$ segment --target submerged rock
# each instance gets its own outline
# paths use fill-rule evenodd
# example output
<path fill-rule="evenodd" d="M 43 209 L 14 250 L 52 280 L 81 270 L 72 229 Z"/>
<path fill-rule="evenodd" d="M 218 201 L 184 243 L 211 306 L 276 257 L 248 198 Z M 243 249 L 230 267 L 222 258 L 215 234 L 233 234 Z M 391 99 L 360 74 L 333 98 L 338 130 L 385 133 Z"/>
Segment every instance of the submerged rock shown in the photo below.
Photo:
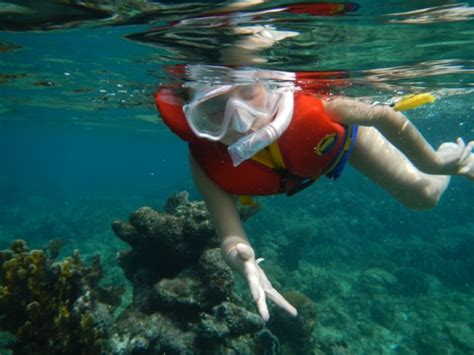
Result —
<path fill-rule="evenodd" d="M 316 326 L 317 314 L 316 304 L 309 298 L 305 295 L 299 292 L 288 292 L 283 295 L 288 301 L 298 309 L 298 317 L 293 317 L 280 309 L 274 309 L 268 326 L 271 331 L 281 339 L 282 347 L 285 353 L 290 353 L 313 354 L 314 343 L 313 334 Z"/>
<path fill-rule="evenodd" d="M 171 279 L 164 278 L 154 285 L 150 294 L 147 306 L 153 310 L 178 310 L 197 311 L 208 310 L 214 305 L 224 301 L 235 297 L 233 293 L 234 285 L 232 273 L 223 260 L 219 248 L 204 251 L 195 268 L 186 269 Z"/>
<path fill-rule="evenodd" d="M 132 214 L 128 222 L 117 221 L 112 224 L 114 232 L 131 246 L 131 250 L 119 254 L 119 263 L 134 287 L 134 302 L 120 316 L 113 326 L 109 349 L 115 354 L 132 354 L 141 353 L 158 354 L 167 353 L 208 354 L 236 353 L 255 354 L 271 353 L 268 349 L 278 348 L 278 341 L 268 330 L 264 330 L 265 324 L 257 314 L 248 311 L 243 303 L 235 293 L 233 274 L 222 258 L 217 237 L 212 226 L 204 202 L 189 202 L 187 194 L 181 193 L 169 198 L 163 213 L 147 207 L 140 208 Z M 248 209 L 242 211 L 245 219 L 257 211 Z"/>

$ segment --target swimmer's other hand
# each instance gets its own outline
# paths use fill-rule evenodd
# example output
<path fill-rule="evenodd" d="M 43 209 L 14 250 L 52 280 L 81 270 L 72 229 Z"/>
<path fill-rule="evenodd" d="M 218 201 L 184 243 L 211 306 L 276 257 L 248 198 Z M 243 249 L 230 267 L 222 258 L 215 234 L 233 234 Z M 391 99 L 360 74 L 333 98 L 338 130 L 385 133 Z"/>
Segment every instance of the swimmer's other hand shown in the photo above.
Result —
<path fill-rule="evenodd" d="M 473 140 L 466 145 L 462 138 L 457 138 L 456 143 L 452 142 L 446 142 L 441 144 L 437 150 L 436 153 L 438 160 L 438 165 L 441 173 L 451 175 L 459 175 L 474 179 L 474 156 L 473 152 L 474 144 Z"/>
<path fill-rule="evenodd" d="M 272 300 L 275 304 L 283 309 L 293 316 L 297 316 L 297 311 L 279 292 L 274 289 L 259 264 L 264 259 L 255 259 L 255 255 L 254 251 L 250 245 L 242 243 L 238 243 L 227 251 L 225 256 L 228 263 L 232 268 L 240 273 L 247 281 L 253 298 L 257 305 L 258 310 L 263 320 L 268 322 L 269 316 L 268 305 L 267 307 L 266 298 Z"/>

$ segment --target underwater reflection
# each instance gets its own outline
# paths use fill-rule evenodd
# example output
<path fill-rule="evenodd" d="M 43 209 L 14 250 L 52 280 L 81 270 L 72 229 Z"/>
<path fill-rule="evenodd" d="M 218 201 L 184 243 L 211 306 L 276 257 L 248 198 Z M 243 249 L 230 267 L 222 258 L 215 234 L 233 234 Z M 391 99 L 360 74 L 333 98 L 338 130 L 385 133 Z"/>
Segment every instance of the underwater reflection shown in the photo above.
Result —
<path fill-rule="evenodd" d="M 426 8 L 418 9 L 417 10 L 391 14 L 386 16 L 393 18 L 388 20 L 389 23 L 421 24 L 427 24 L 449 22 L 469 21 L 474 19 L 474 7 L 468 5 L 464 3 L 456 3 L 450 4 Z"/>
<path fill-rule="evenodd" d="M 155 27 L 142 32 L 132 34 L 125 37 L 131 40 L 158 47 L 165 47 L 177 52 L 176 57 L 183 58 L 192 58 L 208 64 L 246 65 L 268 63 L 268 57 L 260 52 L 273 47 L 276 43 L 299 35 L 299 31 L 276 27 L 279 23 L 286 24 L 293 22 L 305 21 L 305 16 L 316 16 L 320 17 L 342 15 L 355 12 L 360 6 L 351 2 L 329 3 L 322 3 L 316 2 L 291 4 L 259 9 L 246 8 L 265 1 L 253 1 L 244 3 L 240 2 L 238 7 L 234 4 L 216 10 L 210 11 Z"/>
<path fill-rule="evenodd" d="M 160 21 L 172 21 L 183 24 L 189 21 L 195 25 L 201 21 L 208 26 L 207 19 L 212 18 L 211 23 L 221 20 L 226 21 L 231 14 L 257 7 L 257 11 L 249 12 L 244 16 L 256 17 L 271 13 L 284 11 L 296 14 L 324 15 L 340 13 L 346 11 L 354 11 L 357 5 L 349 3 L 302 3 L 279 5 L 275 8 L 267 7 L 263 9 L 258 8 L 270 2 L 265 0 L 245 0 L 216 2 L 212 1 L 184 1 L 162 2 L 154 1 L 126 0 L 118 2 L 110 0 L 96 1 L 90 0 L 78 2 L 70 0 L 64 1 L 56 1 L 52 0 L 37 2 L 29 1 L 7 0 L 0 3 L 0 30 L 17 31 L 44 30 L 43 31 L 76 27 L 81 26 L 102 26 L 111 25 L 142 24 Z"/>

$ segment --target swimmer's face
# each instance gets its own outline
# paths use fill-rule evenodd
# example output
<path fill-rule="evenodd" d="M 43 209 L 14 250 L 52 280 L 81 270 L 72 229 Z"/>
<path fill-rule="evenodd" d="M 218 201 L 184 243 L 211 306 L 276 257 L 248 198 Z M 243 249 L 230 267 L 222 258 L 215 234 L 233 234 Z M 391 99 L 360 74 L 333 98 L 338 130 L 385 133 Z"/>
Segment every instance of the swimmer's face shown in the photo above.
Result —
<path fill-rule="evenodd" d="M 238 86 L 229 93 L 229 100 L 235 98 L 243 101 L 254 109 L 260 111 L 265 111 L 267 107 L 269 95 L 267 90 L 262 84 L 256 84 L 252 85 Z M 242 136 L 255 131 L 263 127 L 272 121 L 273 117 L 269 116 L 264 117 L 260 116 L 257 116 L 250 126 L 244 131 L 236 131 L 233 127 L 232 121 L 226 134 L 221 141 L 226 144 L 230 144 Z M 234 117 L 233 119 L 238 119 L 238 117 Z"/>

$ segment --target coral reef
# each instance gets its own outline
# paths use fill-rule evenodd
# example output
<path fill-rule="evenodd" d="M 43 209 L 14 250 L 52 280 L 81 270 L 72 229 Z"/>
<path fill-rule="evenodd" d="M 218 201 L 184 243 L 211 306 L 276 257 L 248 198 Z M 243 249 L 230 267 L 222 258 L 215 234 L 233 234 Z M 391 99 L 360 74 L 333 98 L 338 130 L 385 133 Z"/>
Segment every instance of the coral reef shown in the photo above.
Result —
<path fill-rule="evenodd" d="M 14 352 L 20 354 L 46 354 L 99 353 L 105 348 L 107 332 L 112 322 L 111 312 L 120 302 L 120 288 L 104 288 L 98 285 L 103 273 L 99 258 L 94 258 L 89 266 L 85 265 L 77 252 L 60 262 L 53 260 L 58 253 L 59 244 L 54 242 L 50 243 L 51 250 L 30 250 L 24 240 L 15 240 L 9 249 L 0 252 L 0 314 L 0 329 L 11 332 L 17 337 L 12 347 Z"/>
<path fill-rule="evenodd" d="M 421 271 L 435 275 L 442 281 L 450 286 L 469 291 L 474 281 L 474 274 L 472 271 L 474 267 L 474 250 L 472 226 L 456 226 L 449 229 L 444 228 L 438 231 L 432 241 L 426 242 L 418 238 L 411 240 L 403 241 L 403 243 L 395 243 L 387 252 L 387 258 L 394 260 L 399 260 L 400 264 L 404 265 L 414 270 Z M 414 283 L 407 278 L 407 282 Z M 418 285 L 415 290 L 419 289 Z"/>
<path fill-rule="evenodd" d="M 218 242 L 202 202 L 190 202 L 186 193 L 177 194 L 168 199 L 163 209 L 141 208 L 132 213 L 128 222 L 114 221 L 113 226 L 117 239 L 104 221 L 110 221 L 112 216 L 127 216 L 130 206 L 144 205 L 144 200 L 82 200 L 67 211 L 57 204 L 44 207 L 47 200 L 38 200 L 11 212 L 19 218 L 7 217 L 13 223 L 0 226 L 0 241 L 5 248 L 11 244 L 11 234 L 28 238 L 30 245 L 45 245 L 47 236 L 62 239 L 51 241 L 45 250 L 29 250 L 20 242 L 0 253 L 1 301 L 6 302 L 11 289 L 15 296 L 6 303 L 0 303 L 0 330 L 7 329 L 16 336 L 23 325 L 23 334 L 36 338 L 6 337 L 10 333 L 0 332 L 0 354 L 9 353 L 7 349 L 14 349 L 17 354 L 32 352 L 32 346 L 41 347 L 41 353 L 59 353 L 58 348 L 69 344 L 61 353 L 78 353 L 78 347 L 95 354 L 94 341 L 102 353 L 125 354 L 200 354 L 243 353 L 243 354 L 318 354 L 386 353 L 415 354 L 473 353 L 472 224 L 468 214 L 456 214 L 455 223 L 446 223 L 447 210 L 442 208 L 420 216 L 406 213 L 395 204 L 378 203 L 366 198 L 366 192 L 355 189 L 349 193 L 333 193 L 324 189 L 308 190 L 305 195 L 282 199 L 270 198 L 256 216 L 256 209 L 246 208 L 240 212 L 244 219 L 253 216 L 245 225 L 257 253 L 267 258 L 264 267 L 276 289 L 283 292 L 294 289 L 305 295 L 294 292 L 284 294 L 298 308 L 299 316 L 293 319 L 269 302 L 271 320 L 265 325 L 256 313 L 244 280 L 235 278 L 221 258 Z M 62 262 L 55 262 L 55 258 L 70 254 L 72 248 L 80 248 L 82 258 L 100 253 L 107 275 L 100 279 L 117 285 L 127 284 L 127 303 L 113 312 L 119 317 L 111 319 L 111 308 L 118 302 L 117 294 L 96 286 L 101 274 L 97 258 L 87 267 L 76 253 Z M 31 278 L 32 260 L 44 258 L 47 271 L 35 282 L 45 286 L 38 297 L 48 299 L 45 307 L 37 307 L 27 289 L 27 282 L 20 277 Z M 73 273 L 67 284 L 58 283 L 63 262 Z M 354 206 L 354 201 L 365 201 L 365 208 L 334 209 L 334 205 Z M 88 328 L 89 321 L 80 322 L 85 312 L 93 317 L 93 328 Z M 53 224 L 36 223 L 53 214 L 56 219 Z M 155 206 L 163 196 L 150 200 L 145 205 Z M 16 281 L 7 287 L 7 271 Z M 42 322 L 36 321 L 35 314 L 41 311 Z M 87 304 L 82 308 L 74 308 L 76 304 Z M 423 220 L 439 221 L 428 225 Z M 463 211 L 473 207 L 464 204 Z M 59 291 L 68 285 L 70 291 Z M 70 318 L 63 317 L 66 308 Z M 8 263 L 10 259 L 24 261 Z"/>
<path fill-rule="evenodd" d="M 112 329 L 110 348 L 113 353 L 123 354 L 150 353 L 220 354 L 230 352 L 251 354 L 268 353 L 279 347 L 278 341 L 265 326 L 260 317 L 248 311 L 247 307 L 234 291 L 234 282 L 232 273 L 221 257 L 218 241 L 203 202 L 189 202 L 187 193 L 180 193 L 168 199 L 163 213 L 144 206 L 131 214 L 129 222 L 115 221 L 112 227 L 117 236 L 131 246 L 131 250 L 120 253 L 119 262 L 127 277 L 133 283 L 134 301 L 117 319 Z M 243 219 L 248 218 L 258 210 L 251 207 L 242 207 L 240 212 Z"/>
<path fill-rule="evenodd" d="M 263 204 L 263 210 L 256 219 L 252 219 L 246 226 L 250 235 L 258 236 L 254 242 L 259 252 L 266 257 L 265 269 L 271 272 L 273 284 L 280 290 L 299 290 L 317 304 L 317 320 L 312 337 L 312 349 L 308 354 L 396 353 L 411 354 L 425 354 L 466 353 L 473 350 L 473 272 L 472 223 L 467 214 L 456 214 L 451 217 L 453 211 L 472 211 L 472 205 L 441 207 L 420 215 L 405 210 L 396 204 L 366 197 L 370 194 L 357 186 L 352 191 L 344 192 L 321 188 L 309 189 L 304 193 L 277 203 L 271 200 L 271 206 Z M 288 342 L 292 330 L 298 327 L 294 324 L 285 328 L 284 338 L 271 324 L 278 316 L 273 308 L 268 326 L 279 338 L 284 353 L 293 354 L 304 353 L 296 351 Z M 364 208 L 359 208 L 359 201 L 364 201 Z"/>

